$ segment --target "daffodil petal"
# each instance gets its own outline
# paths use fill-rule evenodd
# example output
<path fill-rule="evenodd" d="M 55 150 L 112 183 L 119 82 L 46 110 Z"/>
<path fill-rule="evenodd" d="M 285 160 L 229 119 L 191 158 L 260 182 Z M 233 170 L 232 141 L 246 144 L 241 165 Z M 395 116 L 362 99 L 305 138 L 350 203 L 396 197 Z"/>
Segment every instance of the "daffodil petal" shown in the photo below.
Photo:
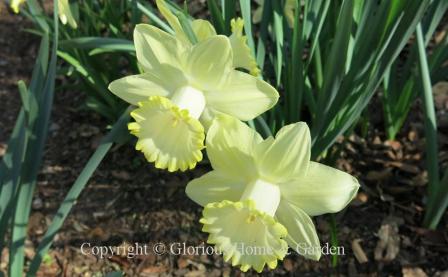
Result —
<path fill-rule="evenodd" d="M 184 171 L 195 167 L 196 163 L 202 159 L 202 153 L 201 151 L 204 147 L 203 143 L 205 135 L 202 125 L 195 119 L 190 117 L 187 110 L 181 110 L 166 98 L 159 96 L 151 96 L 148 101 L 138 102 L 139 108 L 131 112 L 131 116 L 137 121 L 128 125 L 130 132 L 138 138 L 136 149 L 142 151 L 149 162 L 155 162 L 155 168 L 166 169 L 171 172 L 178 170 Z"/>
<path fill-rule="evenodd" d="M 277 266 L 277 260 L 282 260 L 286 254 L 288 246 L 286 242 L 283 238 L 287 235 L 287 230 L 272 217 L 255 209 L 255 205 L 252 200 L 247 200 L 239 202 L 226 201 L 211 203 L 206 205 L 203 211 L 203 218 L 199 221 L 204 224 L 202 231 L 210 233 L 207 243 L 216 245 L 217 250 L 223 253 L 225 261 L 231 261 L 233 266 L 240 265 L 241 270 L 244 272 L 253 267 L 257 272 L 261 272 L 266 264 L 272 269 Z"/>
<path fill-rule="evenodd" d="M 134 42 L 138 61 L 146 71 L 157 70 L 159 69 L 161 64 L 169 64 L 175 67 L 179 68 L 180 64 L 179 62 L 185 49 L 183 44 L 173 36 L 153 26 L 146 24 L 138 24 L 134 31 Z"/>
<path fill-rule="evenodd" d="M 231 44 L 233 52 L 233 64 L 235 68 L 243 68 L 248 70 L 251 75 L 258 76 L 260 72 L 260 70 L 257 65 L 255 58 L 252 53 L 252 52 L 247 43 L 247 37 L 243 36 L 244 22 L 241 18 L 231 19 L 231 25 L 232 33 L 230 37 L 229 37 Z"/>
<path fill-rule="evenodd" d="M 234 70 L 231 74 L 226 84 L 222 87 L 205 92 L 205 96 L 210 107 L 220 112 L 231 115 L 241 120 L 246 121 L 254 118 L 273 107 L 277 103 L 279 96 L 278 92 L 270 85 L 266 82 L 255 77 L 249 74 Z"/>
<path fill-rule="evenodd" d="M 252 20 L 253 23 L 256 24 L 260 23 L 262 18 L 263 10 L 263 6 L 258 6 L 260 7 L 257 7 L 253 13 Z"/>
<path fill-rule="evenodd" d="M 199 42 L 203 41 L 217 34 L 215 29 L 211 23 L 209 21 L 200 19 L 197 19 L 192 22 L 192 28 Z"/>
<path fill-rule="evenodd" d="M 259 143 L 254 147 L 255 155 L 253 156 L 258 157 L 259 157 L 263 156 L 266 151 L 271 147 L 275 140 L 274 139 L 272 136 L 269 136 L 269 137 Z"/>
<path fill-rule="evenodd" d="M 200 177 L 189 182 L 186 188 L 186 195 L 200 205 L 203 206 L 213 202 L 220 202 L 224 200 L 237 201 L 241 198 L 245 186 L 245 182 L 236 176 L 229 175 L 216 170 L 207 173 Z"/>
<path fill-rule="evenodd" d="M 275 216 L 279 222 L 286 227 L 288 234 L 286 240 L 291 248 L 304 257 L 314 260 L 319 260 L 321 255 L 321 251 L 319 239 L 313 223 L 310 217 L 305 212 L 286 201 L 281 201 Z"/>
<path fill-rule="evenodd" d="M 227 80 L 227 78 L 232 70 L 232 52 L 229 40 L 227 37 L 220 35 L 216 35 L 196 44 L 192 49 L 187 59 L 186 64 L 187 71 L 191 77 L 194 85 L 202 90 L 210 90 L 223 85 Z"/>
<path fill-rule="evenodd" d="M 58 0 L 58 5 L 59 17 L 61 21 L 64 25 L 68 23 L 73 29 L 76 29 L 77 28 L 77 24 L 75 20 L 71 11 L 70 5 L 68 0 Z"/>
<path fill-rule="evenodd" d="M 184 32 L 182 27 L 178 19 L 171 11 L 168 7 L 165 1 L 166 0 L 156 0 L 156 4 L 158 9 L 163 16 L 168 22 L 171 27 L 174 31 L 176 35 L 176 37 L 185 43 L 190 43 L 188 38 Z"/>
<path fill-rule="evenodd" d="M 308 126 L 303 122 L 299 122 L 297 123 L 288 125 L 284 127 L 277 133 L 274 141 L 269 148 L 262 152 L 258 150 L 256 159 L 258 162 L 258 167 L 262 176 L 269 180 L 274 180 L 278 183 L 284 182 L 305 175 L 307 170 L 310 159 L 311 145 L 311 140 Z"/>
<path fill-rule="evenodd" d="M 174 31 L 177 38 L 186 44 L 190 45 L 191 43 L 188 38 L 183 29 L 177 17 L 171 11 L 166 4 L 165 0 L 156 0 L 157 6 L 160 12 L 167 21 Z M 208 20 L 197 19 L 192 21 L 192 28 L 199 42 L 204 40 L 212 36 L 216 35 L 216 31 L 212 24 Z"/>
<path fill-rule="evenodd" d="M 296 0 L 286 0 L 285 2 L 284 9 L 284 13 L 289 27 L 292 28 L 294 27 L 295 13 L 296 9 L 298 8 L 297 5 L 298 1 Z"/>
<path fill-rule="evenodd" d="M 230 176 L 241 176 L 241 179 L 248 180 L 256 175 L 255 163 L 252 157 L 253 147 L 262 140 L 261 136 L 256 132 L 245 124 L 230 116 L 220 115 L 214 121 L 207 134 L 206 142 L 207 146 L 207 153 L 212 165 L 214 169 Z"/>
<path fill-rule="evenodd" d="M 187 85 L 188 83 L 186 78 L 180 70 L 169 65 L 162 65 L 158 71 L 153 71 L 137 75 L 132 75 L 113 81 L 109 86 L 109 90 L 117 96 L 130 104 L 136 105 L 138 102 L 147 100 L 149 96 L 157 96 L 170 97 L 177 89 Z"/>
<path fill-rule="evenodd" d="M 12 10 L 16 13 L 19 13 L 20 9 L 20 7 L 24 2 L 25 4 L 26 0 L 11 0 L 10 2 L 10 6 Z"/>
<path fill-rule="evenodd" d="M 216 111 L 215 111 L 206 106 L 204 110 L 199 119 L 200 121 L 203 125 L 207 133 L 214 120 L 218 115 L 222 115 L 223 114 Z"/>
<path fill-rule="evenodd" d="M 287 184 L 282 184 L 280 187 L 285 198 L 311 216 L 321 215 L 327 213 L 334 213 L 343 209 L 355 197 L 359 187 L 358 181 L 352 176 L 344 172 L 328 166 L 314 162 L 310 162 L 306 176 L 294 180 Z"/>

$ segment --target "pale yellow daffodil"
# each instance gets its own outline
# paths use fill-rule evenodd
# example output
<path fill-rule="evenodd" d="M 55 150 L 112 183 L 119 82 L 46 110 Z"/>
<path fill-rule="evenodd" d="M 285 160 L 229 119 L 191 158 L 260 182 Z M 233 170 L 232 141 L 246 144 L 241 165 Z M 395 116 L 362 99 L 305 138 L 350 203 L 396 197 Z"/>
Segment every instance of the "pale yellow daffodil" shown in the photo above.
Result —
<path fill-rule="evenodd" d="M 192 45 L 151 25 L 141 24 L 135 28 L 134 37 L 137 58 L 146 73 L 126 77 L 112 82 L 108 88 L 116 95 L 129 103 L 140 106 L 130 114 L 137 121 L 128 125 L 131 133 L 138 137 L 136 148 L 144 153 L 148 161 L 155 162 L 155 167 L 171 171 L 192 169 L 202 158 L 201 151 L 204 147 L 205 131 L 217 114 L 229 114 L 241 120 L 250 120 L 271 108 L 277 101 L 279 96 L 277 91 L 267 83 L 249 74 L 236 70 L 233 66 L 233 53 L 230 40 L 226 36 L 215 35 L 200 41 L 196 45 Z"/>
<path fill-rule="evenodd" d="M 244 22 L 241 18 L 231 19 L 231 29 L 232 33 L 229 38 L 231 43 L 233 54 L 233 66 L 236 68 L 242 68 L 247 70 L 251 75 L 258 76 L 260 72 L 255 59 L 247 43 L 247 39 L 243 34 L 244 26 Z M 156 3 L 159 10 L 174 31 L 177 38 L 187 44 L 191 44 L 181 25 L 177 17 L 169 9 L 164 0 L 156 0 Z M 212 24 L 209 21 L 201 19 L 196 19 L 191 22 L 192 29 L 198 41 L 202 41 L 216 35 L 216 31 Z"/>
<path fill-rule="evenodd" d="M 58 0 L 58 4 L 59 18 L 62 23 L 62 24 L 66 25 L 67 23 L 74 29 L 78 28 L 77 27 L 77 24 L 74 18 L 70 7 L 69 0 Z"/>
<path fill-rule="evenodd" d="M 215 244 L 217 249 L 223 253 L 225 261 L 231 261 L 233 266 L 239 265 L 244 272 L 252 267 L 260 273 L 266 264 L 271 268 L 275 268 L 278 260 L 282 260 L 287 252 L 288 246 L 307 258 L 318 260 L 321 254 L 320 243 L 311 216 L 337 212 L 344 208 L 356 194 L 359 187 L 357 180 L 348 174 L 325 165 L 310 161 L 311 140 L 309 130 L 306 124 L 301 122 L 285 126 L 277 134 L 275 138 L 271 137 L 263 140 L 260 135 L 243 123 L 229 116 L 218 116 L 211 126 L 207 136 L 207 153 L 214 170 L 192 181 L 187 185 L 186 192 L 191 199 L 204 207 L 203 218 L 199 221 L 203 224 L 203 231 L 209 233 L 208 243 Z"/>
<path fill-rule="evenodd" d="M 11 0 L 10 2 L 10 6 L 12 10 L 16 13 L 19 13 L 20 9 L 20 7 L 24 2 L 25 4 L 26 0 Z"/>
<path fill-rule="evenodd" d="M 58 6 L 59 20 L 65 25 L 68 23 L 71 27 L 75 29 L 77 28 L 77 24 L 72 14 L 70 7 L 69 0 L 58 0 L 57 2 Z M 27 1 L 25 0 L 11 0 L 10 5 L 11 9 L 16 13 L 19 13 L 21 5 Z"/>
<path fill-rule="evenodd" d="M 287 0 L 285 1 L 284 10 L 284 14 L 285 16 L 289 27 L 292 28 L 294 27 L 295 15 L 296 11 L 298 7 L 298 0 Z"/>

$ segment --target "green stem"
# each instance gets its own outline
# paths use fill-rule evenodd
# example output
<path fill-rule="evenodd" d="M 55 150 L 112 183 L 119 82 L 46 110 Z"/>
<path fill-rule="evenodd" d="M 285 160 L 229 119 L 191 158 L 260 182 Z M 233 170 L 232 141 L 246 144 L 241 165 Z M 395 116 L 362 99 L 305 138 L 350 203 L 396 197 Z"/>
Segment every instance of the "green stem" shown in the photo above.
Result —
<path fill-rule="evenodd" d="M 337 236 L 337 228 L 336 221 L 334 215 L 335 214 L 330 214 L 330 233 L 331 247 L 333 247 L 337 248 L 339 244 Z M 331 258 L 331 263 L 333 268 L 335 268 L 337 266 L 338 260 L 338 255 L 332 255 Z"/>
<path fill-rule="evenodd" d="M 421 24 L 419 23 L 416 29 L 416 33 L 418 48 L 419 64 L 420 72 L 422 80 L 423 92 L 422 96 L 424 105 L 425 117 L 426 156 L 426 162 L 428 173 L 428 179 L 429 183 L 428 192 L 428 205 L 427 214 L 424 221 L 424 225 L 427 226 L 433 225 L 433 218 L 430 216 L 434 207 L 434 200 L 437 195 L 439 179 L 438 157 L 437 128 L 434 104 L 431 81 L 428 66 L 424 41 Z"/>
<path fill-rule="evenodd" d="M 256 120 L 260 125 L 262 129 L 265 138 L 266 137 L 273 136 L 273 135 L 268 125 L 262 116 L 258 116 L 256 119 Z"/>
<path fill-rule="evenodd" d="M 438 191 L 434 201 L 432 207 L 425 215 L 425 220 L 424 225 L 431 229 L 436 229 L 437 226 L 445 212 L 448 206 L 448 167 L 445 172 L 444 177 L 440 183 L 439 182 L 440 187 Z"/>
<path fill-rule="evenodd" d="M 316 75 L 316 82 L 318 90 L 319 90 L 322 88 L 323 80 L 323 71 L 322 66 L 321 51 L 319 42 L 316 42 L 316 47 L 315 52 L 312 58 L 314 66 L 315 73 Z"/>
<path fill-rule="evenodd" d="M 225 32 L 225 24 L 223 19 L 223 15 L 222 15 L 216 2 L 216 0 L 207 0 L 207 7 L 210 12 L 213 24 L 218 34 L 224 34 Z"/>
<path fill-rule="evenodd" d="M 296 9 L 295 13 L 294 22 L 294 26 L 292 42 L 291 65 L 291 74 L 289 80 L 291 84 L 290 87 L 288 100 L 290 101 L 289 106 L 289 121 L 294 122 L 299 121 L 300 117 L 300 112 L 302 104 L 302 96 L 304 92 L 303 87 L 303 78 L 304 80 L 303 71 L 303 62 L 301 57 L 303 50 L 303 24 L 300 24 L 300 9 Z"/>

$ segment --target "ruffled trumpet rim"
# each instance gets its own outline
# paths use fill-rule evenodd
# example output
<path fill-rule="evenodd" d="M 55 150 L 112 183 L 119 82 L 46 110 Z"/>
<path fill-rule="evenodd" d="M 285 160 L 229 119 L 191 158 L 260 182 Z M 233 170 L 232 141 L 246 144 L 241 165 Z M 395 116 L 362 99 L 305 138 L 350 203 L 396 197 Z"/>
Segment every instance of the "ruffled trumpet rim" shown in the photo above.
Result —
<path fill-rule="evenodd" d="M 204 147 L 204 141 L 205 135 L 203 126 L 198 120 L 190 116 L 188 110 L 181 109 L 166 98 L 161 96 L 151 96 L 148 101 L 143 101 L 138 103 L 138 108 L 132 111 L 131 115 L 136 121 L 128 124 L 129 131 L 138 138 L 135 149 L 144 153 L 146 159 L 150 162 L 154 162 L 156 168 L 163 169 L 167 169 L 171 172 L 179 170 L 184 171 L 188 169 L 193 169 L 203 156 L 201 151 Z"/>
<path fill-rule="evenodd" d="M 285 227 L 279 223 L 271 216 L 256 209 L 254 201 L 249 199 L 242 201 L 234 202 L 226 200 L 207 204 L 203 211 L 203 217 L 200 221 L 203 225 L 202 231 L 210 233 L 207 243 L 214 244 L 218 252 L 223 253 L 225 261 L 231 261 L 232 266 L 240 265 L 241 271 L 245 272 L 253 267 L 257 272 L 261 272 L 266 264 L 272 269 L 276 268 L 278 261 L 283 259 L 287 252 L 288 244 L 284 239 L 287 235 L 287 231 Z"/>
<path fill-rule="evenodd" d="M 244 68 L 248 70 L 250 74 L 254 76 L 258 76 L 261 72 L 253 55 L 252 54 L 251 50 L 248 45 L 247 41 L 247 37 L 243 35 L 244 22 L 241 18 L 231 19 L 231 29 L 232 33 L 230 37 L 229 37 L 231 42 L 232 48 L 234 52 L 234 66 Z"/>

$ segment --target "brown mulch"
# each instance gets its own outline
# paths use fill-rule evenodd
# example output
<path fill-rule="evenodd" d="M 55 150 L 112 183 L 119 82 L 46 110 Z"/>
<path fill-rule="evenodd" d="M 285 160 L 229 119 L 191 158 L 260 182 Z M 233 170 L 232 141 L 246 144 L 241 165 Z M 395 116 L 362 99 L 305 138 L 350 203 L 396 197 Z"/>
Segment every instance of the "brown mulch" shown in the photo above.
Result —
<path fill-rule="evenodd" d="M 337 226 L 339 246 L 344 247 L 344 255 L 338 256 L 337 266 L 332 267 L 332 256 L 326 255 L 318 262 L 309 261 L 296 254 L 291 254 L 273 271 L 264 271 L 266 276 L 324 276 L 332 274 L 346 276 L 448 276 L 448 222 L 446 216 L 435 232 L 420 227 L 424 212 L 427 179 L 424 164 L 424 139 L 420 103 L 416 103 L 409 119 L 396 141 L 387 141 L 382 130 L 381 112 L 372 112 L 371 125 L 365 138 L 354 135 L 337 145 L 342 149 L 341 157 L 337 162 L 338 167 L 358 177 L 362 185 L 359 195 L 347 209 L 333 216 Z M 203 245 L 206 239 L 199 222 L 201 208 L 186 197 L 184 189 L 188 181 L 208 171 L 210 166 L 205 163 L 192 172 L 181 174 L 169 174 L 151 167 L 130 144 L 113 148 L 88 184 L 55 240 L 50 254 L 41 267 L 40 276 L 98 276 L 116 270 L 123 270 L 130 276 L 256 276 L 253 271 L 244 274 L 223 261 L 220 255 L 200 255 L 150 254 L 128 258 L 126 254 L 100 259 L 92 255 L 83 255 L 80 248 L 84 242 L 93 246 L 128 246 L 135 243 L 148 244 L 151 249 L 157 242 L 169 246 L 176 243 L 197 246 Z M 32 258 L 35 247 L 44 233 L 61 202 L 97 145 L 99 140 L 107 131 L 107 123 L 95 113 L 78 108 L 84 100 L 82 91 L 56 91 L 51 126 L 30 220 L 26 256 Z M 0 12 L 0 131 L 0 156 L 2 156 L 20 106 L 20 99 L 16 85 L 19 79 L 29 80 L 39 40 L 21 30 L 29 26 L 21 16 L 11 15 L 4 7 Z M 330 215 L 314 218 L 322 244 L 330 241 Z M 446 163 L 448 159 L 448 125 L 440 126 L 440 159 Z M 444 122 L 448 109 L 448 90 L 441 91 L 438 106 L 439 121 Z M 7 251 L 3 252 L 0 270 L 6 271 L 8 262 Z M 373 102 L 372 111 L 378 110 L 380 102 Z M 59 88 L 65 80 L 58 80 Z"/>

